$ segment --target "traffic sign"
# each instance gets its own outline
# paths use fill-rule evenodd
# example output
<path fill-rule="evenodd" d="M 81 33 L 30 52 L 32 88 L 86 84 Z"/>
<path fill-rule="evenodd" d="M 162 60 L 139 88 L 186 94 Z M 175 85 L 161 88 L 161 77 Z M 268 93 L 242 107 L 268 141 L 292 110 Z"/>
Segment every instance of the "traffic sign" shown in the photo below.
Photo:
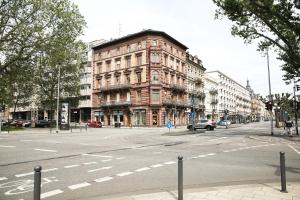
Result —
<path fill-rule="evenodd" d="M 166 125 L 166 127 L 170 129 L 172 126 L 171 122 L 169 121 Z"/>

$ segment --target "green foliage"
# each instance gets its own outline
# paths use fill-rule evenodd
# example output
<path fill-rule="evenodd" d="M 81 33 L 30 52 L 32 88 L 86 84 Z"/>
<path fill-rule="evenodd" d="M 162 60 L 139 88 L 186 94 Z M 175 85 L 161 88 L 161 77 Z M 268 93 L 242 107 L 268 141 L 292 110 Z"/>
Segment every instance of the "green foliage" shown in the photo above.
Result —
<path fill-rule="evenodd" d="M 20 102 L 16 105 L 30 104 L 30 101 L 23 101 L 34 95 L 34 99 L 48 108 L 53 110 L 54 101 L 57 96 L 58 78 L 60 79 L 61 95 L 66 97 L 75 96 L 79 93 L 79 72 L 81 67 L 86 60 L 85 55 L 86 48 L 83 42 L 77 40 L 77 37 L 82 34 L 85 23 L 84 19 L 80 14 L 77 6 L 72 3 L 68 0 L 24 0 L 20 1 L 0 0 L 0 91 L 1 95 L 0 99 L 8 105 L 12 106 L 12 102 Z M 58 71 L 59 66 L 61 72 L 59 78 Z"/>
<path fill-rule="evenodd" d="M 246 43 L 250 43 L 257 39 L 258 43 L 258 51 L 264 51 L 268 48 L 275 48 L 278 54 L 278 59 L 282 60 L 284 63 L 281 67 L 285 73 L 284 78 L 286 79 L 290 79 L 294 77 L 300 77 L 300 5 L 299 0 L 222 0 L 212 0 L 219 7 L 216 11 L 216 18 L 226 16 L 234 23 L 231 29 L 232 35 L 242 37 Z"/>

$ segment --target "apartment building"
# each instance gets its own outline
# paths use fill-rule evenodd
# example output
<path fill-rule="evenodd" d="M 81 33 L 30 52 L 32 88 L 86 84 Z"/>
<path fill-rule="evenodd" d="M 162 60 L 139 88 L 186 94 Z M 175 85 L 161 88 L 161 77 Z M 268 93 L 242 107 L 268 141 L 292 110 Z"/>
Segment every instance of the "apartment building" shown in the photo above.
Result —
<path fill-rule="evenodd" d="M 206 73 L 204 73 L 204 84 L 205 102 L 205 117 L 208 119 L 213 119 L 217 120 L 219 118 L 218 113 L 219 113 L 218 104 L 218 79 L 215 78 Z"/>
<path fill-rule="evenodd" d="M 250 94 L 246 87 L 243 86 L 228 76 L 223 73 L 219 71 L 206 72 L 206 73 L 216 79 L 218 83 L 218 87 L 217 91 L 218 95 L 217 102 L 218 111 L 218 115 L 220 119 L 229 119 L 238 123 L 245 121 L 250 120 L 251 108 L 251 99 Z"/>
<path fill-rule="evenodd" d="M 186 64 L 186 53 L 187 47 L 175 39 L 164 32 L 152 30 L 143 30 L 143 31 L 110 41 L 97 46 L 93 47 L 93 83 L 92 106 L 92 119 L 100 121 L 107 126 L 112 126 L 120 124 L 124 126 L 151 126 L 149 127 L 164 126 L 169 119 L 175 125 L 186 125 L 186 120 L 187 96 L 186 89 L 187 85 Z"/>
<path fill-rule="evenodd" d="M 189 112 L 193 109 L 195 113 L 195 116 L 194 116 L 196 120 L 205 118 L 205 101 L 204 82 L 204 78 L 203 76 L 206 69 L 203 66 L 202 62 L 197 56 L 197 55 L 194 56 L 188 53 L 187 54 L 187 87 Z M 190 114 L 189 121 L 190 121 L 192 117 Z"/>

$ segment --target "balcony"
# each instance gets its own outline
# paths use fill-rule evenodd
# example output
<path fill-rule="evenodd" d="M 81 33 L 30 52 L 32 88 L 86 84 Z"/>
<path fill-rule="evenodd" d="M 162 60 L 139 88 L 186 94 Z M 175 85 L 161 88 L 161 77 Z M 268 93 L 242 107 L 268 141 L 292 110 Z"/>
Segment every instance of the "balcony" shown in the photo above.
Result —
<path fill-rule="evenodd" d="M 186 90 L 185 86 L 184 86 L 177 84 L 170 84 L 170 89 L 172 89 L 174 91 L 185 92 Z"/>
<path fill-rule="evenodd" d="M 100 107 L 106 108 L 109 107 L 120 107 L 124 106 L 123 107 L 127 106 L 131 106 L 132 104 L 132 102 L 130 101 L 112 101 L 108 102 L 102 102 L 100 105 Z"/>
<path fill-rule="evenodd" d="M 170 106 L 174 107 L 176 105 L 178 107 L 187 107 L 187 103 L 184 101 L 179 101 L 181 100 L 175 101 L 177 100 L 173 100 L 165 99 L 167 100 L 163 100 L 162 103 L 162 104 L 166 106 Z"/>
<path fill-rule="evenodd" d="M 131 86 L 130 84 L 116 84 L 118 85 L 113 85 L 102 87 L 100 87 L 98 91 L 101 92 L 111 91 L 120 90 L 129 90 Z"/>

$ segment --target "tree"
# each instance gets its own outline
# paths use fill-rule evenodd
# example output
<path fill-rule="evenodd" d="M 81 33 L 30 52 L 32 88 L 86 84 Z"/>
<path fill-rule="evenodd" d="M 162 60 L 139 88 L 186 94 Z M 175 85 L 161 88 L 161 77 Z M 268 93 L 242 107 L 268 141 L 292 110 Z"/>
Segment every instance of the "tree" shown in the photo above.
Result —
<path fill-rule="evenodd" d="M 57 95 L 56 92 L 58 76 L 58 65 L 61 70 L 61 90 L 64 95 L 69 96 L 74 96 L 78 94 L 79 88 L 79 70 L 83 63 L 85 58 L 85 46 L 82 42 L 77 40 L 77 37 L 82 34 L 85 22 L 76 5 L 67 0 L 24 0 L 20 1 L 0 0 L 0 85 L 1 99 L 10 105 L 13 97 L 16 98 L 16 91 L 22 91 L 24 95 L 30 94 L 35 96 L 40 105 L 47 106 L 53 110 L 53 102 Z M 23 89 L 33 89 L 34 93 L 27 91 Z M 22 96 L 21 92 L 17 99 Z"/>
<path fill-rule="evenodd" d="M 225 16 L 234 23 L 231 29 L 232 35 L 242 37 L 246 43 L 250 43 L 257 39 L 258 43 L 258 51 L 264 51 L 270 47 L 274 47 L 278 54 L 278 59 L 282 60 L 285 63 L 281 66 L 284 73 L 284 79 L 290 79 L 296 77 L 300 77 L 300 0 L 212 0 L 219 7 L 216 11 L 216 19 Z"/>

